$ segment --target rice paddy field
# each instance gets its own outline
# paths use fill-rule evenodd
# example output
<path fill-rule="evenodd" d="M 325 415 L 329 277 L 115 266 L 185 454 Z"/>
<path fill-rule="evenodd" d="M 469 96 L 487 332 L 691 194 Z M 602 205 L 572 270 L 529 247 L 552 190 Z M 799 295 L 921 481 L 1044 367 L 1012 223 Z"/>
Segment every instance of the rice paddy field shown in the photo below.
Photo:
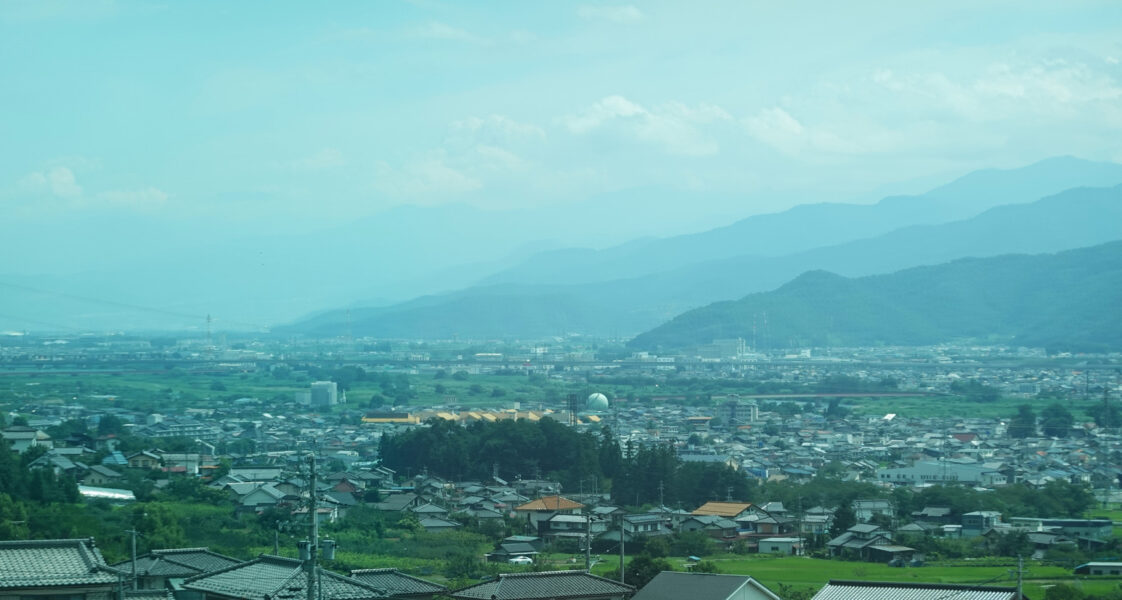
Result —
<path fill-rule="evenodd" d="M 1012 587 L 1016 585 L 1016 561 L 1005 563 L 989 559 L 979 559 L 978 565 L 970 565 L 968 560 L 946 565 L 934 564 L 921 567 L 891 567 L 886 564 L 818 559 L 805 557 L 746 556 L 729 554 L 706 557 L 705 560 L 715 564 L 721 573 L 749 575 L 783 596 L 781 590 L 793 592 L 815 592 L 832 579 L 849 579 L 919 583 L 983 584 Z M 1025 595 L 1032 599 L 1042 599 L 1048 588 L 1060 583 L 1079 587 L 1087 594 L 1097 594 L 1122 588 L 1122 578 L 1094 577 L 1074 577 L 1069 569 L 1026 561 L 1023 585 Z M 614 558 L 607 558 L 592 569 L 597 575 L 613 571 L 619 564 Z M 675 570 L 688 571 L 688 563 L 680 558 L 667 558 Z"/>

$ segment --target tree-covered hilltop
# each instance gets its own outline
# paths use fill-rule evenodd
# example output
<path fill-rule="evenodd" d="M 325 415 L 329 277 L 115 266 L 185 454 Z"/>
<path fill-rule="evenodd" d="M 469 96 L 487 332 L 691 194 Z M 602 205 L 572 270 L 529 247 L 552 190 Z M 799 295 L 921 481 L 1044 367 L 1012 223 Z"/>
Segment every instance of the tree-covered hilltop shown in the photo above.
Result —
<path fill-rule="evenodd" d="M 717 303 L 691 311 L 631 341 L 632 348 L 655 350 L 696 346 L 721 338 L 755 339 L 758 347 L 905 345 L 924 345 L 963 339 L 982 339 L 1061 350 L 1101 350 L 1122 348 L 1122 322 L 1112 316 L 1122 304 L 1122 241 L 1047 255 L 1011 255 L 980 259 L 963 259 L 941 265 L 913 268 L 891 274 L 851 279 L 822 271 L 808 272 L 775 291 L 749 295 L 739 300 Z"/>
<path fill-rule="evenodd" d="M 748 500 L 749 480 L 728 465 L 719 463 L 696 463 L 683 461 L 672 446 L 664 445 L 620 445 L 607 427 L 597 433 L 577 431 L 551 419 L 487 422 L 475 423 L 466 427 L 434 418 L 428 426 L 381 439 L 380 456 L 384 464 L 402 474 L 426 471 L 455 480 L 489 478 L 496 466 L 501 478 L 549 478 L 558 481 L 566 492 L 591 491 L 594 485 L 603 491 L 610 489 L 614 502 L 629 505 L 664 502 L 668 505 L 696 506 L 708 500 L 727 497 L 731 492 L 733 499 Z"/>

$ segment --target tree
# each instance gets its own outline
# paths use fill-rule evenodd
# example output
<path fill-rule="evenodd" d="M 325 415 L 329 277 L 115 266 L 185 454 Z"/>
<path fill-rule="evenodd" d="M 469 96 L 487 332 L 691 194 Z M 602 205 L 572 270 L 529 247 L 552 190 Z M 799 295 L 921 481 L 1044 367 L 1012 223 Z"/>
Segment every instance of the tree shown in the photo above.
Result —
<path fill-rule="evenodd" d="M 643 547 L 644 552 L 648 554 L 653 558 L 662 558 L 668 556 L 671 550 L 670 544 L 666 536 L 658 536 L 647 539 Z"/>
<path fill-rule="evenodd" d="M 625 570 L 627 584 L 634 586 L 638 589 L 643 587 L 662 571 L 669 571 L 673 570 L 671 565 L 667 560 L 660 558 L 654 558 L 645 553 L 641 553 L 633 558 L 627 565 Z"/>
<path fill-rule="evenodd" d="M 1010 437 L 1017 438 L 1026 438 L 1035 435 L 1036 431 L 1036 415 L 1029 404 L 1023 404 L 1018 407 L 1018 414 L 1012 418 L 1008 427 L 1008 433 Z"/>
<path fill-rule="evenodd" d="M 672 535 L 671 547 L 676 554 L 684 556 L 704 556 L 710 554 L 713 549 L 713 539 L 701 531 L 681 531 Z"/>
<path fill-rule="evenodd" d="M 1080 589 L 1068 584 L 1059 583 L 1049 587 L 1046 591 L 1044 596 L 1045 600 L 1082 600 L 1086 596 Z"/>
<path fill-rule="evenodd" d="M 1066 438 L 1069 435 L 1074 424 L 1074 417 L 1066 408 L 1057 403 L 1053 403 L 1044 409 L 1041 414 L 1042 430 L 1043 434 L 1050 437 Z"/>
<path fill-rule="evenodd" d="M 97 432 L 99 436 L 116 435 L 120 434 L 124 428 L 124 422 L 119 417 L 112 415 L 101 415 L 98 421 L 98 427 Z"/>
<path fill-rule="evenodd" d="M 695 564 L 690 568 L 690 572 L 696 573 L 717 574 L 721 573 L 714 561 L 703 560 Z"/>
<path fill-rule="evenodd" d="M 832 525 L 830 531 L 831 535 L 835 537 L 842 534 L 857 523 L 856 516 L 850 504 L 848 503 L 842 505 L 835 511 Z"/>
<path fill-rule="evenodd" d="M 1102 402 L 1089 407 L 1086 412 L 1093 417 L 1095 424 L 1100 427 L 1108 429 L 1117 428 L 1122 426 L 1122 414 L 1116 406 L 1110 403 L 1108 393 L 1104 390 Z"/>

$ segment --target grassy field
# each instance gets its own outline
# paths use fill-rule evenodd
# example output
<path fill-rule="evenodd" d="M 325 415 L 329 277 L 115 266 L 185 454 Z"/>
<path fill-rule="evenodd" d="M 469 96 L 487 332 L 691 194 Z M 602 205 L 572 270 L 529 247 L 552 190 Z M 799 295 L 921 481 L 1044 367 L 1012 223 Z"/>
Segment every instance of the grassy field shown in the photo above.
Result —
<path fill-rule="evenodd" d="M 1015 561 L 1010 560 L 1008 565 L 993 566 L 989 560 L 978 566 L 946 566 L 938 565 L 898 568 L 876 563 L 838 561 L 798 557 L 719 555 L 704 559 L 715 563 L 721 573 L 750 575 L 776 592 L 785 589 L 814 593 L 832 579 L 843 579 L 924 583 L 985 584 L 1001 586 L 1015 586 Z M 1099 593 L 1119 589 L 1122 578 L 1074 578 L 1068 569 L 1025 562 L 1024 591 L 1029 598 L 1043 598 L 1046 589 L 1058 583 L 1079 586 L 1087 593 Z M 594 573 L 603 575 L 614 570 L 618 565 L 615 559 L 607 559 L 593 568 Z M 675 570 L 685 571 L 689 568 L 682 558 L 668 558 Z"/>

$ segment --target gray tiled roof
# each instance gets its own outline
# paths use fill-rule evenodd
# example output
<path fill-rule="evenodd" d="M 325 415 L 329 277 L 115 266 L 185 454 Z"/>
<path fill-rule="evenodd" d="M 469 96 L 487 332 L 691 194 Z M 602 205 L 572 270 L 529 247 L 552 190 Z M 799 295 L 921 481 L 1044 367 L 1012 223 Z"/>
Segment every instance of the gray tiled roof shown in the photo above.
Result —
<path fill-rule="evenodd" d="M 112 573 L 91 539 L 62 539 L 58 540 L 0 541 L 0 589 L 86 585 L 111 585 L 117 583 L 117 576 Z"/>
<path fill-rule="evenodd" d="M 212 573 L 195 576 L 184 581 L 185 588 L 225 597 L 249 600 L 296 600 L 306 597 L 306 575 L 299 560 L 267 555 L 263 555 L 256 559 Z M 362 600 L 388 597 L 386 593 L 359 581 L 353 580 L 331 572 L 320 570 L 321 596 L 324 600 Z"/>
<path fill-rule="evenodd" d="M 726 575 L 664 571 L 660 573 L 638 592 L 632 600 L 678 600 L 684 598 L 695 600 L 726 600 L 738 590 L 747 585 L 754 587 L 760 594 L 778 599 L 776 596 L 750 577 L 742 575 Z"/>
<path fill-rule="evenodd" d="M 150 589 L 148 590 L 126 590 L 124 593 L 126 600 L 173 600 L 173 595 L 170 589 Z"/>
<path fill-rule="evenodd" d="M 815 595 L 811 600 L 939 600 L 953 596 L 954 600 L 1012 600 L 1016 594 L 1015 588 L 1005 587 L 907 583 L 852 581 L 832 580 Z"/>
<path fill-rule="evenodd" d="M 352 578 L 385 591 L 392 596 L 399 597 L 417 595 L 431 595 L 446 592 L 447 587 L 405 574 L 394 568 L 381 568 L 379 569 L 363 569 L 351 571 Z"/>
<path fill-rule="evenodd" d="M 154 550 L 142 556 L 137 557 L 137 574 L 143 576 L 186 577 L 217 571 L 243 562 L 236 559 L 212 552 L 205 548 L 183 548 Z M 131 574 L 131 561 L 127 560 L 114 565 L 114 567 Z"/>
<path fill-rule="evenodd" d="M 460 599 L 501 600 L 565 599 L 570 598 L 629 596 L 634 593 L 634 587 L 579 571 L 553 571 L 551 572 L 506 574 L 499 575 L 498 579 L 467 587 L 452 593 L 452 597 Z"/>

